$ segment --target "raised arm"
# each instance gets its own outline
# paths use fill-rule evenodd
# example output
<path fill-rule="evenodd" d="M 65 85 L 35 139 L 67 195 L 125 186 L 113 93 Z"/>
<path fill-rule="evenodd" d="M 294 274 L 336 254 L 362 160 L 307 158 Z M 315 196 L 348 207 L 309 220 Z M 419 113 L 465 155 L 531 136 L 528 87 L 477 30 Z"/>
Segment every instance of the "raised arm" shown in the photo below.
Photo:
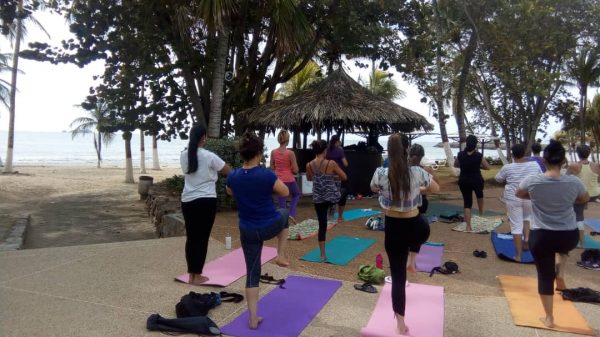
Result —
<path fill-rule="evenodd" d="M 231 169 L 231 167 L 226 163 L 225 163 L 222 169 L 217 172 L 223 176 L 227 176 L 230 173 Z"/>

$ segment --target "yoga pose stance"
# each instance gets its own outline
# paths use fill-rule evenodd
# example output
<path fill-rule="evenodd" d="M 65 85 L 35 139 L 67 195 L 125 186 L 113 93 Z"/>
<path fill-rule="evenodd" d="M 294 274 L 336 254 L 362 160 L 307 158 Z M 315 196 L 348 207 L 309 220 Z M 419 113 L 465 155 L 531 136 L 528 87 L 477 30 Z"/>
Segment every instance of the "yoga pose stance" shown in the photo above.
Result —
<path fill-rule="evenodd" d="M 326 159 L 335 161 L 339 168 L 345 171 L 348 166 L 348 162 L 345 156 L 343 148 L 342 148 L 340 139 L 338 135 L 333 135 L 330 140 L 328 148 L 326 152 Z M 340 198 L 337 203 L 338 207 L 338 215 L 337 222 L 344 222 L 343 215 L 348 195 L 347 190 L 348 180 L 342 181 L 336 179 L 336 185 L 340 192 Z M 330 208 L 333 212 L 334 207 Z"/>
<path fill-rule="evenodd" d="M 259 295 L 259 283 L 261 272 L 261 254 L 264 241 L 278 237 L 276 265 L 287 267 L 290 263 L 285 257 L 285 246 L 288 235 L 288 212 L 284 209 L 276 210 L 272 198 L 273 194 L 284 197 L 289 194 L 288 188 L 272 171 L 259 165 L 261 161 L 264 145 L 263 140 L 252 133 L 245 133 L 240 142 L 239 151 L 243 161 L 242 167 L 231 172 L 227 180 L 227 192 L 234 197 L 237 202 L 241 243 L 246 265 L 246 287 L 245 291 L 249 314 L 249 327 L 255 330 L 263 319 L 257 315 L 257 303 Z"/>
<path fill-rule="evenodd" d="M 327 260 L 325 248 L 327 225 L 327 217 L 329 208 L 340 200 L 340 191 L 336 185 L 336 180 L 345 181 L 347 177 L 343 170 L 337 165 L 335 161 L 325 159 L 327 144 L 324 140 L 314 140 L 311 145 L 316 157 L 306 165 L 307 179 L 313 182 L 313 189 L 312 193 L 313 201 L 319 224 L 318 235 L 318 242 L 320 250 L 320 258 L 323 263 Z"/>
<path fill-rule="evenodd" d="M 191 128 L 188 148 L 182 152 L 180 158 L 181 167 L 184 174 L 184 186 L 181 198 L 181 206 L 186 228 L 186 236 L 185 253 L 190 283 L 198 286 L 209 279 L 202 275 L 207 253 L 208 244 L 215 217 L 217 204 L 215 184 L 218 178 L 218 174 L 227 175 L 231 168 L 220 158 L 215 154 L 203 148 L 207 141 L 206 130 L 203 126 L 198 125 Z"/>
<path fill-rule="evenodd" d="M 506 206 L 508 217 L 510 223 L 516 252 L 515 261 L 520 262 L 523 249 L 528 249 L 529 228 L 529 224 L 531 220 L 531 201 L 519 198 L 515 194 L 519 184 L 524 178 L 528 176 L 542 173 L 539 165 L 534 161 L 530 161 L 525 158 L 525 146 L 522 144 L 516 144 L 511 147 L 513 162 L 503 166 L 494 179 L 501 183 L 506 183 L 503 196 Z"/>
<path fill-rule="evenodd" d="M 417 166 L 423 169 L 429 173 L 434 181 L 439 184 L 438 178 L 435 174 L 433 169 L 430 167 L 421 165 L 421 161 L 425 154 L 423 146 L 416 143 L 410 146 L 409 153 L 409 161 L 411 166 Z M 428 207 L 428 200 L 426 194 L 422 194 L 422 204 L 418 207 L 419 213 L 423 215 L 427 213 Z"/>
<path fill-rule="evenodd" d="M 466 137 L 466 146 L 464 150 L 459 152 L 453 166 L 460 169 L 459 182 L 459 186 L 464 202 L 464 217 L 466 224 L 466 231 L 472 231 L 471 223 L 472 215 L 471 211 L 473 202 L 472 194 L 475 193 L 477 200 L 479 216 L 483 215 L 484 197 L 483 193 L 484 185 L 484 181 L 480 169 L 489 170 L 489 164 L 480 152 L 476 150 L 478 139 L 473 134 Z"/>
<path fill-rule="evenodd" d="M 567 174 L 572 174 L 577 176 L 583 183 L 590 197 L 590 201 L 596 201 L 600 196 L 600 189 L 598 185 L 598 177 L 600 174 L 600 166 L 596 163 L 591 162 L 588 160 L 591 150 L 589 146 L 585 145 L 580 145 L 575 149 L 579 158 L 577 162 L 570 164 L 567 170 Z M 584 242 L 584 211 L 587 207 L 587 203 L 583 204 L 574 204 L 574 210 L 576 215 L 576 219 L 579 232 L 579 246 L 583 248 Z"/>
<path fill-rule="evenodd" d="M 287 149 L 290 137 L 289 132 L 285 130 L 281 130 L 279 133 L 277 138 L 280 145 L 277 149 L 272 150 L 270 161 L 270 168 L 275 171 L 276 176 L 287 186 L 290 193 L 291 198 L 289 210 L 289 217 L 292 223 L 296 225 L 297 206 L 301 195 L 295 177 L 299 170 L 295 155 L 293 151 Z M 281 209 L 286 209 L 287 203 L 287 197 L 278 197 L 279 207 Z"/>
<path fill-rule="evenodd" d="M 397 333 L 405 334 L 409 331 L 405 323 L 405 307 L 406 303 L 405 290 L 407 275 L 407 264 L 414 267 L 414 259 L 421 245 L 428 239 L 430 231 L 428 223 L 419 213 L 418 206 L 421 205 L 422 193 L 439 191 L 439 186 L 430 174 L 418 166 L 411 166 L 408 161 L 408 150 L 409 142 L 407 136 L 400 134 L 392 134 L 388 140 L 388 154 L 389 164 L 387 168 L 381 167 L 376 170 L 371 181 L 370 185 L 373 192 L 379 193 L 379 203 L 385 211 L 385 249 L 388 256 L 392 280 L 392 300 L 393 308 L 397 322 Z"/>
<path fill-rule="evenodd" d="M 579 239 L 573 204 L 581 204 L 589 201 L 589 196 L 580 180 L 573 176 L 561 175 L 560 168 L 566 162 L 564 146 L 556 141 L 551 141 L 544 150 L 543 157 L 546 169 L 545 173 L 526 177 L 520 184 L 516 192 L 517 197 L 531 200 L 533 215 L 529 240 L 529 246 L 535 262 L 538 278 L 538 290 L 546 316 L 539 319 L 549 328 L 554 327 L 553 306 L 554 283 L 556 279 L 556 289 L 561 290 L 566 288 L 564 276 L 566 264 L 569 251 L 575 248 Z M 559 254 L 559 264 L 555 263 L 555 254 Z"/>

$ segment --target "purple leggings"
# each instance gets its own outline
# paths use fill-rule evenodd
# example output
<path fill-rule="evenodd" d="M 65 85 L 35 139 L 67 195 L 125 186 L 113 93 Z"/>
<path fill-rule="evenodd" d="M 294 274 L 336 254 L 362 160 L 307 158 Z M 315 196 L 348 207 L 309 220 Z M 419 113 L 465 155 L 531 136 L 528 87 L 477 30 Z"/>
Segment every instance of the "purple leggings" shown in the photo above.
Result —
<path fill-rule="evenodd" d="M 291 199 L 289 211 L 290 216 L 296 218 L 296 210 L 300 197 L 300 192 L 297 184 L 294 180 L 293 182 L 287 182 L 283 183 L 288 187 L 290 193 Z M 287 203 L 287 197 L 278 197 L 279 204 L 279 208 L 286 209 Z"/>

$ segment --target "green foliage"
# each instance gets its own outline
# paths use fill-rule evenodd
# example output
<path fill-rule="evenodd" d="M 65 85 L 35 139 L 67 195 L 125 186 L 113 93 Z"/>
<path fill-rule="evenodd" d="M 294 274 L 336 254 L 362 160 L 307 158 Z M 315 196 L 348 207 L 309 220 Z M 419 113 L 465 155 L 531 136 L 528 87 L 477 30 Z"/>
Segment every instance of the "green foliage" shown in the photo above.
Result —
<path fill-rule="evenodd" d="M 223 138 L 221 139 L 209 139 L 205 147 L 206 149 L 211 151 L 217 155 L 233 168 L 241 168 L 242 162 L 238 149 L 238 144 L 239 140 L 234 138 Z M 234 209 L 236 206 L 234 198 L 230 196 L 226 193 L 226 177 L 219 177 L 216 187 L 217 195 L 217 209 Z"/>
<path fill-rule="evenodd" d="M 166 178 L 165 181 L 166 187 L 174 191 L 177 195 L 181 195 L 183 191 L 184 185 L 184 176 L 182 175 L 174 175 L 174 176 L 170 178 Z"/>

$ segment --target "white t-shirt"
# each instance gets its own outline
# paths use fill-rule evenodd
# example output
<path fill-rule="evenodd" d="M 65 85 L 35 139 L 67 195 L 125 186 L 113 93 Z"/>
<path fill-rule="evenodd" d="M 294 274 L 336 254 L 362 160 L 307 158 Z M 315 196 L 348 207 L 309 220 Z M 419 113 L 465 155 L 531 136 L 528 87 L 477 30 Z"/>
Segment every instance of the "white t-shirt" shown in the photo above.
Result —
<path fill-rule="evenodd" d="M 379 188 L 379 203 L 382 208 L 397 211 L 405 212 L 415 209 L 422 204 L 422 200 L 420 192 L 420 187 L 427 187 L 431 184 L 432 176 L 419 166 L 410 166 L 410 194 L 408 197 L 401 200 L 393 200 L 393 195 L 389 181 L 388 174 L 388 168 L 379 167 L 375 171 L 371 181 L 370 186 Z"/>
<path fill-rule="evenodd" d="M 494 178 L 501 183 L 505 182 L 506 184 L 504 191 L 504 199 L 514 201 L 521 200 L 515 194 L 520 182 L 526 177 L 530 175 L 543 173 L 536 161 L 529 161 L 528 162 L 516 163 L 511 163 L 503 166 Z"/>
<path fill-rule="evenodd" d="M 225 164 L 225 162 L 215 154 L 203 148 L 198 148 L 197 152 L 198 164 L 198 168 L 193 174 L 187 174 L 188 168 L 188 153 L 187 149 L 181 152 L 180 161 L 182 170 L 184 174 L 185 183 L 181 198 L 181 202 L 188 202 L 200 198 L 216 198 L 216 187 L 215 185 L 218 178 L 218 171 L 222 170 Z"/>

